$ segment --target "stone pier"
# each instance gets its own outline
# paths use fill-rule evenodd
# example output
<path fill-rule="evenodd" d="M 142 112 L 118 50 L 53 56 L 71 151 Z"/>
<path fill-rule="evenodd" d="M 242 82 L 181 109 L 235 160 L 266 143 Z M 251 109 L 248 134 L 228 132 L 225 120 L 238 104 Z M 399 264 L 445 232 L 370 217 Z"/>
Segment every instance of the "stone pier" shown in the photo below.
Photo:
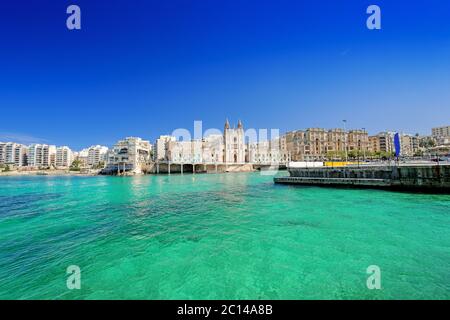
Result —
<path fill-rule="evenodd" d="M 353 166 L 333 168 L 329 167 L 309 168 L 288 168 L 290 175 L 289 177 L 280 177 L 274 178 L 274 183 L 285 184 L 310 185 L 334 187 L 339 186 L 344 187 L 377 188 L 397 190 L 409 190 L 422 192 L 443 193 L 450 193 L 450 164 L 403 164 L 392 166 L 375 165 L 369 166 L 366 165 L 361 167 Z"/>

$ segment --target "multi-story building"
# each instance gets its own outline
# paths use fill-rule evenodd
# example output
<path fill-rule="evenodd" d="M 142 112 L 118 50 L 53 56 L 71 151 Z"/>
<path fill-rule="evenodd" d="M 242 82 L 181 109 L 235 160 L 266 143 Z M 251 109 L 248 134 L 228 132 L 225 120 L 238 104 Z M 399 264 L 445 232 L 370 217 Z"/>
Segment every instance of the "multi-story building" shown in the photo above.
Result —
<path fill-rule="evenodd" d="M 381 151 L 380 141 L 380 138 L 377 136 L 370 136 L 368 137 L 369 143 L 369 152 L 374 152 L 372 153 L 379 152 Z"/>
<path fill-rule="evenodd" d="M 287 149 L 285 136 L 268 141 L 260 141 L 257 143 L 249 143 L 247 148 L 248 152 L 248 158 L 250 163 L 255 164 L 285 164 L 291 161 L 290 155 Z"/>
<path fill-rule="evenodd" d="M 163 161 L 168 160 L 167 155 L 167 143 L 176 141 L 176 138 L 173 136 L 165 135 L 161 135 L 156 141 L 154 146 L 153 155 L 153 160 L 156 161 Z"/>
<path fill-rule="evenodd" d="M 4 143 L 0 142 L 0 164 L 9 164 L 18 167 L 27 166 L 27 147 L 21 144 L 16 143 L 12 142 L 8 142 Z"/>
<path fill-rule="evenodd" d="M 349 151 L 357 151 L 359 152 L 368 151 L 369 145 L 368 135 L 367 131 L 363 130 L 350 130 L 348 133 L 348 140 L 347 142 Z"/>
<path fill-rule="evenodd" d="M 370 150 L 368 151 L 375 152 L 382 152 L 391 153 L 395 151 L 394 142 L 394 135 L 396 135 L 392 132 L 382 132 L 374 136 L 369 137 L 369 142 Z"/>
<path fill-rule="evenodd" d="M 391 153 L 395 152 L 394 138 L 395 134 L 394 132 L 382 132 L 374 136 L 369 137 L 369 148 L 371 152 L 380 152 Z M 414 156 L 419 149 L 419 141 L 418 137 L 408 134 L 399 134 L 400 146 L 400 156 Z"/>
<path fill-rule="evenodd" d="M 417 152 L 419 149 L 419 140 L 417 136 L 406 134 L 401 134 L 400 137 L 400 146 L 401 152 L 399 153 L 403 156 L 414 156 Z"/>
<path fill-rule="evenodd" d="M 320 128 L 309 128 L 305 130 L 298 130 L 289 132 L 283 135 L 288 153 L 293 161 L 306 161 L 323 160 L 331 157 L 335 157 L 350 151 L 357 151 L 363 153 L 369 149 L 369 140 L 366 130 L 353 130 L 346 132 L 342 129 L 332 129 L 328 130 Z"/>
<path fill-rule="evenodd" d="M 0 142 L 0 164 L 4 164 L 5 163 L 6 155 L 6 143 L 4 142 Z"/>
<path fill-rule="evenodd" d="M 105 146 L 96 145 L 88 148 L 87 153 L 87 159 L 86 161 L 87 165 L 92 166 L 97 166 L 101 164 L 102 163 L 106 163 L 107 159 L 108 148 Z"/>
<path fill-rule="evenodd" d="M 450 145 L 450 136 L 442 136 L 444 137 L 440 137 L 436 138 L 436 144 L 438 145 L 445 146 Z"/>
<path fill-rule="evenodd" d="M 68 147 L 67 146 L 63 146 L 61 147 L 57 147 L 56 150 L 56 167 L 64 168 L 68 168 L 72 164 L 73 158 L 73 154 L 72 150 Z"/>
<path fill-rule="evenodd" d="M 202 146 L 203 148 L 202 157 L 203 163 L 223 163 L 224 159 L 224 145 L 223 143 L 224 139 L 223 135 L 219 134 L 213 134 L 204 138 Z"/>
<path fill-rule="evenodd" d="M 169 162 L 176 163 L 203 163 L 203 155 L 202 140 L 193 140 L 191 141 L 168 141 L 168 151 L 167 158 Z"/>
<path fill-rule="evenodd" d="M 450 126 L 444 126 L 440 127 L 432 128 L 432 136 L 436 138 L 445 137 L 450 137 Z"/>
<path fill-rule="evenodd" d="M 56 165 L 56 146 L 52 145 L 40 144 L 33 144 L 28 147 L 28 166 L 35 167 L 48 167 Z"/>
<path fill-rule="evenodd" d="M 74 152 L 74 160 L 76 160 L 80 162 L 80 166 L 83 167 L 87 167 L 88 165 L 89 148 L 85 148 L 78 152 Z M 106 160 L 107 156 L 105 156 L 105 158 Z"/>
<path fill-rule="evenodd" d="M 302 160 L 304 153 L 304 147 L 303 143 L 304 135 L 304 131 L 298 130 L 294 131 L 290 131 L 283 135 L 285 138 L 286 144 L 286 148 L 290 153 L 291 157 L 293 161 L 298 161 Z"/>
<path fill-rule="evenodd" d="M 137 137 L 128 137 L 123 140 L 118 141 L 108 153 L 108 166 L 111 168 L 116 168 L 121 171 L 129 171 L 135 173 L 141 173 L 144 165 L 150 162 L 151 148 L 150 142 Z"/>
<path fill-rule="evenodd" d="M 384 132 L 386 133 L 381 133 L 379 134 L 380 142 L 380 151 L 384 152 L 391 153 L 395 151 L 394 140 L 395 133 L 389 132 Z"/>

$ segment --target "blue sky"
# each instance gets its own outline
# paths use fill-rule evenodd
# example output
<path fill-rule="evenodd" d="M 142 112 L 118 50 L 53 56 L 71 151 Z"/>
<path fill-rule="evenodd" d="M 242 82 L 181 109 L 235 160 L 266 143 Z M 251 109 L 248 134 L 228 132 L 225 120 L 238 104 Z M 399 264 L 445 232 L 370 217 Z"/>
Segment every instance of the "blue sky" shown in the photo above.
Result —
<path fill-rule="evenodd" d="M 0 139 L 15 137 L 64 145 L 77 149 L 94 144 L 110 145 L 122 137 L 132 135 L 154 140 L 158 135 L 171 133 L 176 128 L 192 129 L 194 120 L 202 120 L 204 128 L 222 128 L 226 116 L 234 124 L 241 118 L 246 128 L 278 128 L 282 131 L 312 127 L 341 127 L 343 119 L 347 119 L 349 128 L 367 128 L 371 134 L 387 129 L 414 133 L 429 134 L 431 126 L 450 125 L 450 2 L 446 0 L 408 1 L 383 1 L 257 0 L 163 0 L 157 1 L 15 0 L 1 3 L 0 14 Z M 71 4 L 80 5 L 82 13 L 82 30 L 70 31 L 66 28 L 66 7 Z M 366 27 L 366 8 L 371 4 L 380 5 L 382 12 L 382 30 L 369 31 Z"/>

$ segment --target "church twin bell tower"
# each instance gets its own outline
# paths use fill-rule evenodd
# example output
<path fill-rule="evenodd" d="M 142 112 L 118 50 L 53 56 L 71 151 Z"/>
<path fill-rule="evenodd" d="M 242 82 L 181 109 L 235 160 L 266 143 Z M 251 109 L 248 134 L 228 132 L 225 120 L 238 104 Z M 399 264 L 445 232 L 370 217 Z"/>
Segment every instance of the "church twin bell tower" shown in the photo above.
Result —
<path fill-rule="evenodd" d="M 239 120 L 236 128 L 231 128 L 228 119 L 227 119 L 224 126 L 224 163 L 245 163 L 245 141 L 243 125 L 241 121 Z"/>

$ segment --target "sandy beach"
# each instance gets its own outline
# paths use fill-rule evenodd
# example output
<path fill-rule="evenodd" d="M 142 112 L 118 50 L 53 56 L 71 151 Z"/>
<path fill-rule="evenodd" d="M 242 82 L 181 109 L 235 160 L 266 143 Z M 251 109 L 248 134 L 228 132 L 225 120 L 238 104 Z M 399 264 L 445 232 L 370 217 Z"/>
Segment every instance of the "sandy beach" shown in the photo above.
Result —
<path fill-rule="evenodd" d="M 39 175 L 52 176 L 95 176 L 99 174 L 97 172 L 89 173 L 82 173 L 77 171 L 61 170 L 36 170 L 34 171 L 14 171 L 0 172 L 0 177 L 5 176 L 35 176 Z"/>

